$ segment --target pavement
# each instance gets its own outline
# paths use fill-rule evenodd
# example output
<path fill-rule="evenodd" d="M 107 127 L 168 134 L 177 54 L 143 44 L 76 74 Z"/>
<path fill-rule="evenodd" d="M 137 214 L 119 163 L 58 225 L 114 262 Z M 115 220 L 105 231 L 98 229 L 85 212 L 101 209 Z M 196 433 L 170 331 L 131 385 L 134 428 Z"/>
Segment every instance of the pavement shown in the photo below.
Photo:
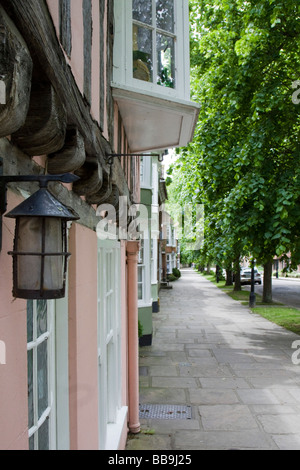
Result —
<path fill-rule="evenodd" d="M 153 315 L 154 328 L 152 345 L 140 348 L 140 375 L 141 433 L 129 436 L 126 449 L 130 451 L 148 450 L 152 451 L 223 450 L 300 450 L 300 336 L 286 330 L 251 312 L 249 308 L 232 299 L 204 277 L 190 269 L 182 270 L 182 277 L 173 283 L 173 289 L 160 291 L 160 312 Z"/>

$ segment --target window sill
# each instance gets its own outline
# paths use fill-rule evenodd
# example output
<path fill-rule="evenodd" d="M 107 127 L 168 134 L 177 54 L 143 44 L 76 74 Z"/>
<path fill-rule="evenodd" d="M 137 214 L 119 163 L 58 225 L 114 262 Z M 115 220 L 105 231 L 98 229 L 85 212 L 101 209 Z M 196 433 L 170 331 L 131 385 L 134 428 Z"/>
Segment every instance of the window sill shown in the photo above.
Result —
<path fill-rule="evenodd" d="M 138 308 L 151 307 L 152 305 L 153 300 L 151 299 L 147 302 L 142 300 L 138 301 Z"/>
<path fill-rule="evenodd" d="M 109 423 L 107 426 L 107 436 L 105 450 L 118 450 L 119 448 L 121 438 L 124 426 L 127 426 L 127 419 L 128 407 L 125 406 L 117 411 L 117 417 L 115 423 Z"/>

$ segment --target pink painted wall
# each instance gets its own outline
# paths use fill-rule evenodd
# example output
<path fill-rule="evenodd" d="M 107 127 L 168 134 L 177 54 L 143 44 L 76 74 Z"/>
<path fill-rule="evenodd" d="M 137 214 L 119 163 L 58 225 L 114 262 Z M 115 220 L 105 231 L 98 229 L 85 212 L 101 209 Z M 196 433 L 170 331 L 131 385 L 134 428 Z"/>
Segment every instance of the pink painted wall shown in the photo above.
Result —
<path fill-rule="evenodd" d="M 82 0 L 72 0 L 71 3 L 72 46 L 72 51 L 70 64 L 79 89 L 83 94 L 84 86 L 84 49 L 83 42 L 84 34 L 83 19 Z"/>
<path fill-rule="evenodd" d="M 13 249 L 13 238 L 15 221 L 7 218 L 3 217 L 3 235 L 2 250 L 0 253 L 0 341 L 4 341 L 6 348 L 6 364 L 0 364 L 0 450 L 28 450 L 28 414 L 27 391 L 27 328 L 26 301 L 18 299 L 14 300 L 12 296 L 12 257 L 6 253 Z M 8 210 L 11 210 L 23 200 L 8 190 Z"/>
<path fill-rule="evenodd" d="M 78 224 L 73 224 L 70 233 L 70 250 L 72 254 L 69 265 L 69 364 L 70 386 L 70 436 L 71 450 L 94 450 L 98 448 L 98 372 L 97 315 L 97 238 L 96 233 Z"/>
<path fill-rule="evenodd" d="M 66 61 L 70 64 L 74 77 L 81 92 L 83 93 L 84 85 L 84 63 L 83 40 L 83 23 L 82 0 L 72 0 L 71 5 L 72 38 L 72 50 L 71 59 L 65 54 Z M 60 29 L 59 20 L 59 0 L 47 0 L 47 4 L 53 21 L 58 39 L 60 39 L 59 33 Z"/>
<path fill-rule="evenodd" d="M 70 66 L 79 89 L 83 94 L 84 86 L 84 66 L 83 23 L 82 0 L 71 0 L 72 41 L 72 51 L 70 59 L 65 53 L 66 61 Z M 106 40 L 103 58 L 100 53 L 100 10 L 98 1 L 92 1 L 92 15 L 93 27 L 92 50 L 92 87 L 91 114 L 96 121 L 100 123 L 100 62 L 104 62 L 104 68 L 106 68 Z M 59 40 L 59 4 L 58 0 L 47 0 L 48 7 L 56 30 L 57 36 Z M 106 95 L 104 98 L 104 124 L 103 135 L 108 140 L 108 131 L 106 105 Z M 103 29 L 103 34 L 106 39 L 107 36 L 107 27 L 106 20 Z M 104 85 L 105 91 L 107 85 L 106 72 L 104 75 Z M 107 0 L 105 0 L 105 19 L 107 15 Z"/>
<path fill-rule="evenodd" d="M 99 2 L 92 1 L 92 9 L 93 27 L 92 50 L 92 90 L 91 109 L 91 113 L 94 119 L 98 122 L 100 122 L 100 73 L 99 75 L 100 67 L 100 23 L 99 19 L 100 17 L 100 13 Z"/>
<path fill-rule="evenodd" d="M 52 17 L 54 25 L 56 29 L 57 35 L 59 38 L 59 1 L 57 0 L 46 0 L 47 5 Z"/>
<path fill-rule="evenodd" d="M 106 139 L 109 140 L 108 126 L 107 113 L 106 100 L 107 96 L 105 91 L 104 102 L 104 125 L 103 134 Z M 102 59 L 100 60 L 104 62 L 104 68 L 106 71 L 107 63 L 107 41 L 104 41 L 104 56 L 100 58 Z M 103 34 L 106 39 L 107 35 L 107 21 L 105 21 L 105 23 L 103 27 Z M 104 90 L 107 90 L 108 86 L 107 81 L 107 75 L 105 72 L 104 77 Z M 107 18 L 107 1 L 109 0 L 102 0 L 105 1 L 105 18 Z"/>

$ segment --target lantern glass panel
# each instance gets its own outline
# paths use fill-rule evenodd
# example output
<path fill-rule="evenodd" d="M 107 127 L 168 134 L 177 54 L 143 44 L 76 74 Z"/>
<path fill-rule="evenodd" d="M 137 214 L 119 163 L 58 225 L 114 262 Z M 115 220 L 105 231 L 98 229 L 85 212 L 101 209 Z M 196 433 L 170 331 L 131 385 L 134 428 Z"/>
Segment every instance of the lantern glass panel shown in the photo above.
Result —
<path fill-rule="evenodd" d="M 17 253 L 17 269 L 18 289 L 36 291 L 41 290 L 57 290 L 63 288 L 64 280 L 64 257 L 62 254 L 58 255 L 64 251 L 64 246 L 62 225 L 63 221 L 56 218 L 22 217 L 18 220 L 17 243 L 15 250 Z M 26 253 L 26 256 L 19 253 Z M 51 254 L 57 254 L 52 257 Z"/>

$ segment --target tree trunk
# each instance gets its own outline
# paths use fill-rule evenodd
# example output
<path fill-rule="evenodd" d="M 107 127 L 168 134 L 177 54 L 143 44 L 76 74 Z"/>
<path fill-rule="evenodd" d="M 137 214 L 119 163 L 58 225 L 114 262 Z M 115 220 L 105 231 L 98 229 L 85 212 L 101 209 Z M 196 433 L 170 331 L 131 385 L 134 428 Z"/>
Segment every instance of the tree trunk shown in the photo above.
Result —
<path fill-rule="evenodd" d="M 225 285 L 228 286 L 234 285 L 233 284 L 232 276 L 233 274 L 232 269 L 226 269 L 226 281 Z"/>
<path fill-rule="evenodd" d="M 241 291 L 241 287 L 240 272 L 240 261 L 238 256 L 234 262 L 234 268 L 235 278 L 234 291 Z"/>
<path fill-rule="evenodd" d="M 271 260 L 264 264 L 264 269 L 263 290 L 263 299 L 262 299 L 264 303 L 271 303 L 272 301 L 272 273 L 273 261 Z"/>

